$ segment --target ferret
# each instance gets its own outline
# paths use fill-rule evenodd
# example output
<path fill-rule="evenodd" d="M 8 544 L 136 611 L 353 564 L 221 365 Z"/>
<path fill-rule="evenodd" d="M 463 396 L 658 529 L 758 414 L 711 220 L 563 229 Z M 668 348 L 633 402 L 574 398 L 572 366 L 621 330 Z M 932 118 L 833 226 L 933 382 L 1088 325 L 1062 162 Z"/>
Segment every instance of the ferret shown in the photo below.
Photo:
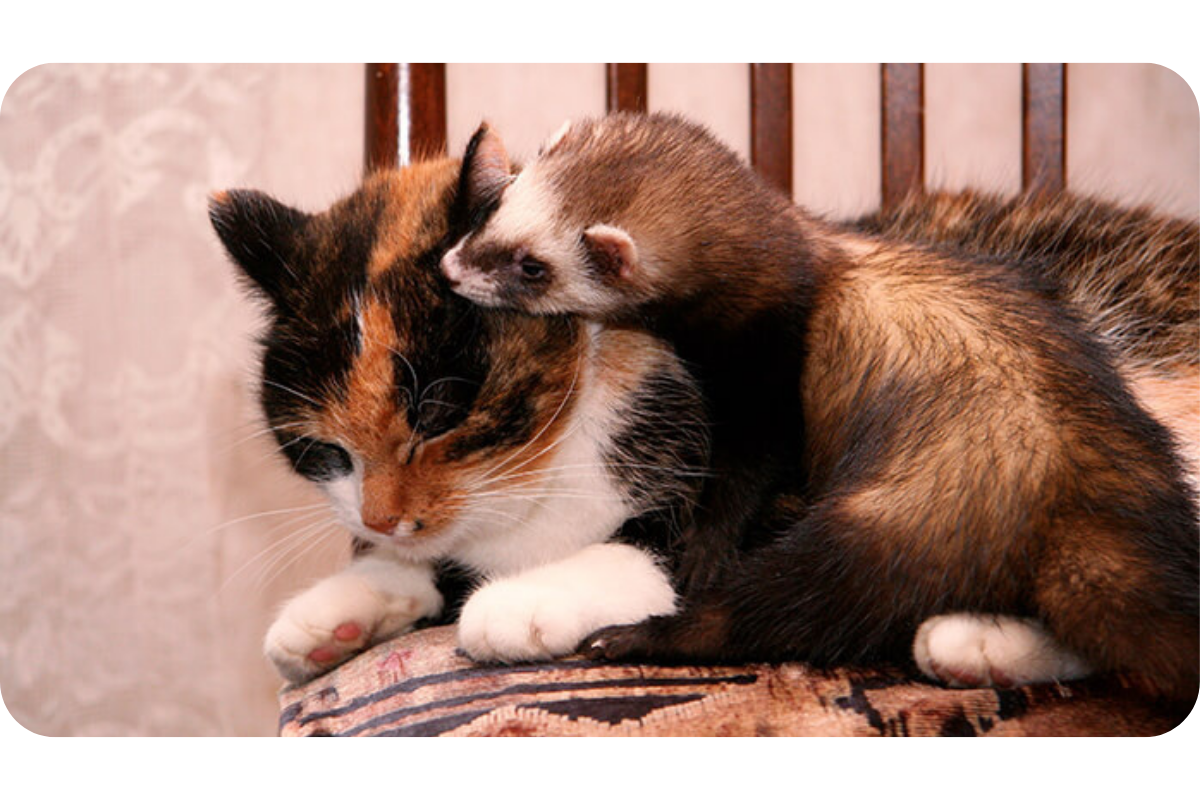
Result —
<path fill-rule="evenodd" d="M 1139 405 L 1114 367 L 1109 351 L 1027 271 L 992 260 L 839 229 L 793 206 L 707 131 L 675 115 L 614 115 L 571 125 L 515 176 L 498 136 L 484 127 L 464 168 L 485 212 L 441 262 L 455 292 L 477 303 L 545 315 L 570 313 L 651 330 L 671 341 L 700 378 L 711 406 L 713 461 L 699 516 L 687 544 L 697 571 L 679 612 L 596 632 L 587 651 L 600 658 L 675 661 L 799 658 L 816 665 L 898 659 L 934 640 L 922 624 L 959 613 L 1034 619 L 1057 644 L 1099 670 L 1125 671 L 1149 694 L 1194 701 L 1199 680 L 1197 510 L 1169 433 Z M 757 521 L 774 485 L 801 485 L 807 506 L 801 520 L 783 530 L 763 530 Z"/>
<path fill-rule="evenodd" d="M 455 292 L 481 305 L 511 308 L 535 314 L 575 313 L 614 324 L 646 328 L 672 341 L 682 358 L 692 363 L 707 395 L 714 435 L 710 467 L 720 478 L 706 485 L 696 530 L 686 535 L 679 580 L 685 591 L 709 586 L 734 563 L 737 546 L 745 543 L 751 521 L 797 468 L 789 456 L 802 448 L 802 427 L 795 389 L 803 354 L 801 330 L 813 284 L 810 272 L 789 267 L 792 261 L 809 259 L 810 242 L 801 235 L 788 200 L 763 189 L 757 178 L 703 130 L 674 117 L 615 115 L 598 123 L 578 124 L 562 129 L 520 177 L 515 176 L 500 138 L 484 124 L 474 139 L 474 155 L 464 172 L 486 221 L 442 258 L 442 268 Z M 730 263 L 756 266 L 731 273 Z M 801 346 L 781 350 L 784 339 Z M 709 202 L 681 201 L 707 197 Z"/>

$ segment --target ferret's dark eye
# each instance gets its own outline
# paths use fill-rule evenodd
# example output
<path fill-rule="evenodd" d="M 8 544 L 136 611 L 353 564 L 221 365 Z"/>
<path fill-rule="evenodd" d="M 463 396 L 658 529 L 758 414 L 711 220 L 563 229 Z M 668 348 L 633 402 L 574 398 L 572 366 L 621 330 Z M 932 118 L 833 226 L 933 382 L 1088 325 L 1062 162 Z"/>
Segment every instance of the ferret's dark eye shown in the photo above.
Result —
<path fill-rule="evenodd" d="M 522 274 L 526 279 L 535 280 L 543 278 L 546 274 L 546 265 L 535 259 L 527 258 L 522 260 L 520 266 Z"/>

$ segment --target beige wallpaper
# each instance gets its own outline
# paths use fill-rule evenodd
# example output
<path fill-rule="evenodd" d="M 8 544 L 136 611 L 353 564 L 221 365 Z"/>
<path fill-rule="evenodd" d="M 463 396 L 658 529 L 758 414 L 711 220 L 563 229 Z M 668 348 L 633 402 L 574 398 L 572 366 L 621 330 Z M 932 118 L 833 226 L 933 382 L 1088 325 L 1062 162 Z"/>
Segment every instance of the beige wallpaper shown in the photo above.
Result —
<path fill-rule="evenodd" d="M 1069 66 L 1068 111 L 1068 183 L 1074 188 L 1115 198 L 1138 198 L 1176 214 L 1200 214 L 1200 121 L 1191 87 L 1170 69 L 1150 64 L 1076 64 Z M 797 64 L 793 66 L 794 150 L 794 191 L 797 202 L 830 215 L 847 216 L 868 210 L 879 202 L 879 64 Z M 928 184 L 949 188 L 978 187 L 1007 192 L 1020 188 L 1020 68 L 1018 64 L 930 64 L 926 66 L 926 172 Z M 450 148 L 460 150 L 481 119 L 488 119 L 504 136 L 513 152 L 528 157 L 566 118 L 604 112 L 604 65 L 511 64 L 507 65 L 451 65 L 448 70 Z M 653 64 L 649 71 L 649 107 L 678 111 L 704 122 L 741 154 L 749 156 L 748 89 L 745 64 Z"/>
<path fill-rule="evenodd" d="M 361 164 L 363 73 L 360 65 L 272 66 L 48 66 L 21 75 L 0 106 L 0 587 L 0 685 L 8 712 L 29 729 L 50 735 L 272 734 L 277 680 L 258 653 L 274 604 L 345 557 L 345 538 L 323 534 L 320 496 L 284 468 L 260 430 L 251 393 L 257 309 L 244 298 L 205 218 L 205 193 L 232 186 L 260 187 L 305 210 L 321 208 L 356 185 Z M 1192 91 L 1173 72 L 1148 65 L 1077 65 L 1069 71 L 1069 179 L 1073 186 L 1195 215 L 1200 207 L 1200 123 Z M 795 185 L 799 202 L 837 216 L 865 211 L 879 200 L 878 64 L 795 65 Z M 1019 178 L 1019 69 L 1014 65 L 944 65 L 927 69 L 928 177 L 942 185 L 1014 189 Z M 457 152 L 485 117 L 526 157 L 566 118 L 603 111 L 602 65 L 450 65 L 449 138 Z M 743 155 L 748 149 L 746 69 L 743 64 L 653 65 L 649 76 L 650 106 L 682 111 L 708 124 Z"/>

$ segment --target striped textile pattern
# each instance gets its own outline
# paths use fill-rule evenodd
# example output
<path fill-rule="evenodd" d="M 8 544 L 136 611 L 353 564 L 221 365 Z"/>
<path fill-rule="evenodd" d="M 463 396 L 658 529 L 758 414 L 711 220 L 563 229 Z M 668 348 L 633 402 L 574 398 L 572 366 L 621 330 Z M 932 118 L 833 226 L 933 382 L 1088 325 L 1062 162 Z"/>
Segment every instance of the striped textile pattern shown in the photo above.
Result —
<path fill-rule="evenodd" d="M 456 650 L 453 626 L 424 629 L 380 645 L 307 684 L 281 691 L 281 736 L 850 736 L 1023 735 L 1044 736 L 1155 735 L 1173 728 L 1188 712 L 1143 702 L 1116 678 L 1098 678 L 1067 684 L 1004 689 L 944 689 L 898 669 L 813 669 L 800 664 L 725 666 L 688 666 L 616 665 L 572 658 L 546 663 L 514 665 L 478 665 Z"/>

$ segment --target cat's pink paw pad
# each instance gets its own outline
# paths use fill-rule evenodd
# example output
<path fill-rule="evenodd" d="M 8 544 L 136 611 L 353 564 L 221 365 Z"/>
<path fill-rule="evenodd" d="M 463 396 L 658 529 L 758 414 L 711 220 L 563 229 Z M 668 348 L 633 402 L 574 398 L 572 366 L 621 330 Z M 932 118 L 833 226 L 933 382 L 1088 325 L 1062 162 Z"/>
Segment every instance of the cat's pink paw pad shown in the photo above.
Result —
<path fill-rule="evenodd" d="M 334 631 L 334 638 L 340 642 L 349 642 L 357 640 L 362 637 L 362 629 L 356 622 L 347 622 L 338 626 Z"/>
<path fill-rule="evenodd" d="M 307 657 L 310 661 L 322 666 L 329 666 L 357 653 L 366 644 L 366 636 L 363 626 L 356 622 L 350 621 L 341 624 L 335 627 L 330 640 L 314 648 L 308 652 Z"/>

